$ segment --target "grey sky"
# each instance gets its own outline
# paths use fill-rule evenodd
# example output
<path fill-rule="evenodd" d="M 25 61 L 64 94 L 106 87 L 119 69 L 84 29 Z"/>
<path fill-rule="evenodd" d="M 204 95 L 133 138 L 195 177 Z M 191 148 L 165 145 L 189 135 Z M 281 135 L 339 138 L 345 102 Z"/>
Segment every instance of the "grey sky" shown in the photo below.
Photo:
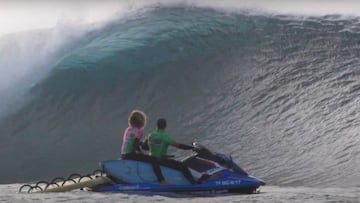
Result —
<path fill-rule="evenodd" d="M 303 15 L 323 15 L 330 14 L 353 15 L 360 16 L 360 0 L 321 0 L 315 1 L 305 0 L 301 1 L 289 0 L 195 0 L 104 0 L 100 1 L 92 0 L 78 0 L 74 1 L 46 0 L 0 0 L 0 35 L 17 31 L 53 27 L 60 23 L 88 23 L 100 21 L 105 21 L 114 16 L 115 14 L 120 15 L 125 13 L 129 10 L 133 10 L 148 4 L 159 2 L 166 3 L 182 3 L 193 4 L 198 6 L 216 8 L 224 10 L 235 11 L 239 9 L 250 8 L 255 8 L 260 12 L 272 12 L 284 14 Z"/>

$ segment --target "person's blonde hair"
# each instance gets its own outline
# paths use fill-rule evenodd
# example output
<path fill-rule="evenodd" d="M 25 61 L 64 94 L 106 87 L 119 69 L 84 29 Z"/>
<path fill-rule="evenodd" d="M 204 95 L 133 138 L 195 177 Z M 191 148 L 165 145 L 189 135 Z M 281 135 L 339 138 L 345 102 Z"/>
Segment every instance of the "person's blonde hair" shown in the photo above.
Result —
<path fill-rule="evenodd" d="M 130 114 L 128 118 L 128 124 L 133 127 L 139 128 L 143 128 L 146 124 L 146 114 L 143 112 L 139 110 L 133 110 Z"/>

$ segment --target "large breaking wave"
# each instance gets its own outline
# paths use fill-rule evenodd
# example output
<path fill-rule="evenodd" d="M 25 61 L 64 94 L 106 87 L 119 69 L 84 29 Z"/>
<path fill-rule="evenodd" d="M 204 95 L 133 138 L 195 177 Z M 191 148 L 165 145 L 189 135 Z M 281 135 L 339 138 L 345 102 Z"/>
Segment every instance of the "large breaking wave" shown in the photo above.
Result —
<path fill-rule="evenodd" d="M 123 129 L 127 126 L 128 113 L 134 109 L 143 109 L 148 115 L 149 121 L 145 131 L 153 130 L 156 119 L 161 116 L 169 120 L 168 132 L 182 142 L 198 141 L 215 150 L 231 153 L 234 159 L 250 173 L 274 185 L 337 186 L 357 186 L 360 179 L 360 140 L 359 133 L 360 121 L 358 108 L 360 95 L 360 64 L 359 19 L 336 16 L 308 17 L 300 20 L 290 16 L 255 15 L 244 12 L 228 13 L 208 9 L 179 7 L 158 7 L 125 20 L 111 23 L 101 28 L 76 37 L 64 44 L 44 62 L 35 64 L 43 69 L 38 69 L 37 80 L 31 79 L 20 88 L 23 104 L 4 116 L 0 123 L 0 154 L 2 162 L 0 169 L 2 183 L 19 182 L 44 179 L 76 172 L 85 173 L 97 168 L 97 161 L 118 157 Z M 8 97 L 4 92 L 2 101 Z"/>

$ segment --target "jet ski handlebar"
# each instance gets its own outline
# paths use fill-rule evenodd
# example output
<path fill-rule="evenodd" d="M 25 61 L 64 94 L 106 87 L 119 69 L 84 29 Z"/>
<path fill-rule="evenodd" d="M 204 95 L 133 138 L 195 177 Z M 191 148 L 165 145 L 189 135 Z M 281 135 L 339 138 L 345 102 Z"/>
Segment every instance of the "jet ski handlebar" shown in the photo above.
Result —
<path fill-rule="evenodd" d="M 212 154 L 212 152 L 204 146 L 199 144 L 195 142 L 194 143 L 193 141 L 192 146 L 195 148 L 192 150 L 198 153 L 208 153 Z"/>

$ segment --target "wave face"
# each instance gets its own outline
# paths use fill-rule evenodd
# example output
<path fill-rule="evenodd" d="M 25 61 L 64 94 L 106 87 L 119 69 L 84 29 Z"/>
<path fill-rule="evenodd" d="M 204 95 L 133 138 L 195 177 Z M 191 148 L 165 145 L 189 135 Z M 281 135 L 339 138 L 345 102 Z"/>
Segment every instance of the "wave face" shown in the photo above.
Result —
<path fill-rule="evenodd" d="M 311 17 L 300 20 L 287 16 L 264 16 L 235 13 L 224 13 L 209 9 L 172 7 L 154 9 L 137 16 L 110 24 L 98 30 L 89 32 L 61 49 L 48 66 L 51 71 L 44 79 L 32 86 L 27 93 L 32 99 L 13 113 L 0 121 L 0 154 L 2 158 L 0 174 L 8 174 L 0 177 L 0 183 L 11 183 L 47 179 L 76 172 L 87 173 L 97 168 L 97 161 L 119 157 L 123 130 L 127 125 L 127 116 L 134 109 L 144 110 L 149 118 L 145 132 L 152 130 L 158 117 L 166 117 L 169 123 L 168 132 L 181 142 L 188 143 L 195 140 L 216 151 L 231 153 L 233 157 L 245 170 L 272 185 L 293 186 L 357 186 L 360 179 L 360 140 L 359 133 L 360 123 L 358 107 L 360 95 L 360 71 L 359 18 L 342 19 L 338 16 Z"/>

